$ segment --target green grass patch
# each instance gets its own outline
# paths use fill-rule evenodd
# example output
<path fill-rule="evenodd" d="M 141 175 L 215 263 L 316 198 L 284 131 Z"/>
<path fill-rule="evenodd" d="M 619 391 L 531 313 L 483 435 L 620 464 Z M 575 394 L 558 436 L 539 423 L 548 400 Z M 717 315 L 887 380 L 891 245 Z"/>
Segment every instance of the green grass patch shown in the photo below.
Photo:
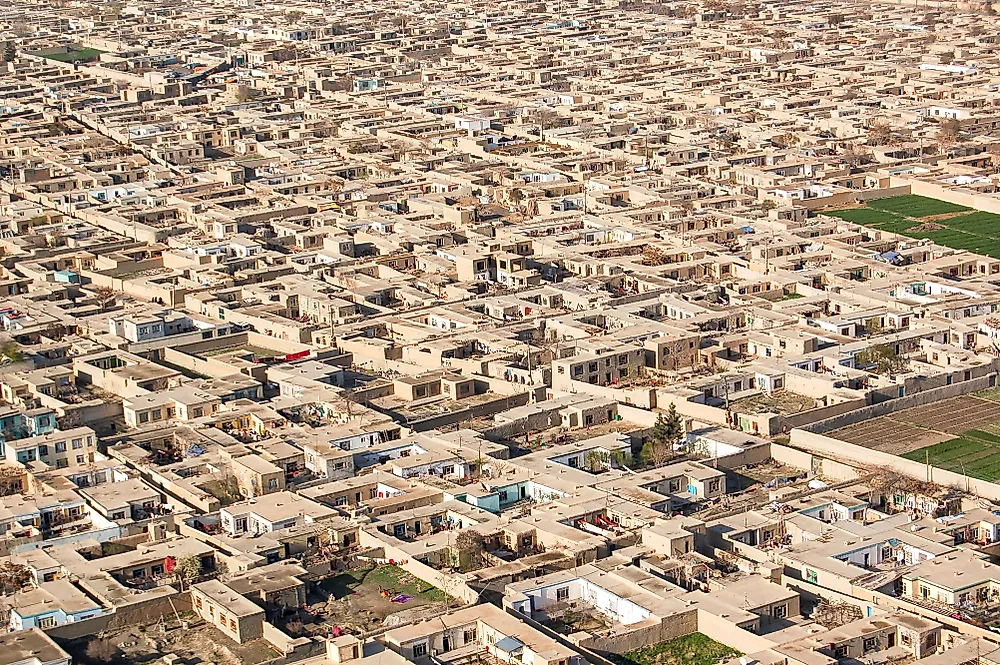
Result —
<path fill-rule="evenodd" d="M 969 214 L 940 220 L 937 223 L 972 234 L 996 238 L 1000 238 L 1000 216 L 992 213 L 982 212 L 977 211 Z"/>
<path fill-rule="evenodd" d="M 1000 444 L 993 442 L 992 437 L 988 439 L 983 436 L 991 434 L 977 429 L 965 435 L 927 447 L 905 453 L 901 457 L 922 463 L 928 461 L 932 466 L 992 482 L 1000 479 Z"/>
<path fill-rule="evenodd" d="M 914 461 L 923 462 L 927 461 L 937 466 L 946 464 L 959 457 L 975 454 L 989 447 L 987 443 L 961 438 L 955 438 L 934 445 L 905 453 L 901 456 Z"/>
<path fill-rule="evenodd" d="M 890 222 L 876 223 L 873 227 L 883 231 L 903 235 L 908 235 L 916 237 L 916 233 L 910 233 L 910 229 L 919 225 L 918 221 L 902 217 L 898 217 Z"/>
<path fill-rule="evenodd" d="M 868 208 L 894 213 L 913 218 L 919 218 L 944 214 L 961 212 L 971 210 L 966 207 L 931 198 L 914 195 L 901 196 L 867 201 Z"/>
<path fill-rule="evenodd" d="M 791 292 L 784 295 L 781 299 L 783 301 L 798 299 L 806 297 L 805 296 L 796 292 Z"/>
<path fill-rule="evenodd" d="M 995 258 L 1000 258 L 1000 238 L 995 238 L 978 235 L 950 228 L 933 231 L 915 231 L 909 230 L 904 233 L 908 236 L 933 240 L 937 244 L 955 249 L 963 249 L 968 251 Z"/>
<path fill-rule="evenodd" d="M 720 661 L 739 656 L 740 652 L 697 632 L 667 641 L 645 647 L 616 656 L 611 656 L 613 660 L 621 665 L 714 665 Z"/>
<path fill-rule="evenodd" d="M 962 432 L 960 436 L 971 439 L 975 439 L 996 444 L 1000 444 L 1000 435 L 990 432 L 976 429 Z"/>
<path fill-rule="evenodd" d="M 965 464 L 965 473 L 972 477 L 990 481 L 994 481 L 1000 478 L 1000 454 L 996 454 L 985 458 L 976 460 Z M 955 470 L 960 473 L 962 468 Z"/>
<path fill-rule="evenodd" d="M 323 581 L 320 586 L 331 593 L 338 599 L 352 594 L 363 585 L 376 593 L 379 586 L 396 594 L 406 594 L 428 601 L 445 601 L 444 592 L 425 581 L 420 580 L 396 565 L 385 564 L 369 568 L 361 568 L 353 569 Z"/>
<path fill-rule="evenodd" d="M 1000 387 L 993 387 L 995 388 L 990 388 L 974 393 L 974 396 L 993 401 L 1000 401 Z"/>
<path fill-rule="evenodd" d="M 894 214 L 879 210 L 867 208 L 850 208 L 823 212 L 824 215 L 835 217 L 851 222 L 868 226 L 872 226 L 883 223 L 892 223 L 900 220 L 899 215 Z"/>
<path fill-rule="evenodd" d="M 104 52 L 100 50 L 91 48 L 85 48 L 81 49 L 72 49 L 63 53 L 56 53 L 41 55 L 44 58 L 61 62 L 66 62 L 70 63 L 79 61 L 86 62 L 99 59 L 99 56 Z"/>

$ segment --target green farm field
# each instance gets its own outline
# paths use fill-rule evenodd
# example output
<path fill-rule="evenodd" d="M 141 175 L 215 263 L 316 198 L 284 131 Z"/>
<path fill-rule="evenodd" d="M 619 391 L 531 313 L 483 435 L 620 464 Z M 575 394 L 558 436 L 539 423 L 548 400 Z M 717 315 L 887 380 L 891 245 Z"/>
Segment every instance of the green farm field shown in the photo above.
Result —
<path fill-rule="evenodd" d="M 1000 479 L 1000 431 L 970 430 L 953 439 L 905 453 L 902 457 L 919 462 L 928 462 L 933 466 L 991 482 Z"/>
<path fill-rule="evenodd" d="M 942 246 L 965 250 L 1000 259 L 1000 215 L 976 211 L 957 205 L 921 196 L 907 195 L 870 201 L 862 207 L 827 211 L 823 214 L 884 231 L 913 237 L 929 239 Z"/>

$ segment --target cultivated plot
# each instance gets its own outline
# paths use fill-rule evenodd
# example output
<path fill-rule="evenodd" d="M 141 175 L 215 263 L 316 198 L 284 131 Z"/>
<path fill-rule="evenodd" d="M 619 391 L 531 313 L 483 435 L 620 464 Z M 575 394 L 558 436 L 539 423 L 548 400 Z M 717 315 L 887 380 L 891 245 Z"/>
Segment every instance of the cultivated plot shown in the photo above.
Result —
<path fill-rule="evenodd" d="M 909 423 L 898 421 L 888 417 L 880 417 L 827 433 L 827 435 L 840 440 L 891 454 L 898 455 L 945 441 L 953 437 L 950 434 L 924 428 Z"/>
<path fill-rule="evenodd" d="M 907 422 L 930 429 L 957 434 L 972 429 L 978 429 L 1000 422 L 1000 403 L 971 396 L 961 396 L 935 403 L 902 411 L 892 415 L 893 420 Z"/>
<path fill-rule="evenodd" d="M 972 210 L 962 206 L 925 197 L 909 195 L 869 201 L 862 207 L 828 211 L 823 214 L 888 232 L 919 238 L 929 239 L 942 246 L 966 250 L 1000 259 L 1000 215 Z"/>
<path fill-rule="evenodd" d="M 995 389 L 976 396 L 960 396 L 929 405 L 908 409 L 829 432 L 828 436 L 847 442 L 896 455 L 918 462 L 927 462 L 936 467 L 991 481 L 1000 480 L 1000 402 L 995 399 L 998 393 Z"/>
<path fill-rule="evenodd" d="M 920 462 L 927 462 L 933 466 L 976 478 L 992 481 L 1000 479 L 1000 437 L 993 433 L 980 430 L 970 430 L 959 437 L 902 455 L 905 458 Z"/>

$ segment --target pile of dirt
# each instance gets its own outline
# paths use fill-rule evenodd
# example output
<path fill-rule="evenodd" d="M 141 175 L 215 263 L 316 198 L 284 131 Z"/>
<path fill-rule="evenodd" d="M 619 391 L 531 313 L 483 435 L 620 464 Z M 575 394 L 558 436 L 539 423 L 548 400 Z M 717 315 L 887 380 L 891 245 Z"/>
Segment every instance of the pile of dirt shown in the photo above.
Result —
<path fill-rule="evenodd" d="M 930 232 L 942 230 L 947 227 L 931 222 L 925 222 L 906 230 L 908 233 L 919 232 Z"/>
<path fill-rule="evenodd" d="M 396 627 L 413 623 L 438 616 L 443 613 L 445 608 L 443 603 L 434 603 L 416 607 L 391 614 L 383 620 L 383 626 L 388 627 Z"/>
<path fill-rule="evenodd" d="M 923 221 L 928 222 L 933 222 L 952 218 L 968 214 L 968 211 L 961 211 L 957 212 L 952 212 L 926 216 L 919 218 Z"/>

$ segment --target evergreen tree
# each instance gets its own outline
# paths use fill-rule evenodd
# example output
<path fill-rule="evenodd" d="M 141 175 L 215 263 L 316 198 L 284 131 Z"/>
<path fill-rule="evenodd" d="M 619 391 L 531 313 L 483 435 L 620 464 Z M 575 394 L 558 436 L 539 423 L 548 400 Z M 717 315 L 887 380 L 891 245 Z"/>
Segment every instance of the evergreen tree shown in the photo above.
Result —
<path fill-rule="evenodd" d="M 663 414 L 659 413 L 651 435 L 651 440 L 658 444 L 668 443 L 669 439 L 669 430 L 667 422 Z"/>
<path fill-rule="evenodd" d="M 9 41 L 5 43 L 3 51 L 3 62 L 13 62 L 16 57 L 16 50 L 13 42 Z"/>
<path fill-rule="evenodd" d="M 664 423 L 664 429 L 665 441 L 672 447 L 683 439 L 685 435 L 684 426 L 681 417 L 676 410 L 675 403 L 670 403 Z"/>
<path fill-rule="evenodd" d="M 640 459 L 648 465 L 659 466 L 665 463 L 673 456 L 675 445 L 683 439 L 685 434 L 683 422 L 681 416 L 677 413 L 675 405 L 671 403 L 666 414 L 659 414 L 652 430 L 650 438 L 644 445 L 640 452 Z"/>

